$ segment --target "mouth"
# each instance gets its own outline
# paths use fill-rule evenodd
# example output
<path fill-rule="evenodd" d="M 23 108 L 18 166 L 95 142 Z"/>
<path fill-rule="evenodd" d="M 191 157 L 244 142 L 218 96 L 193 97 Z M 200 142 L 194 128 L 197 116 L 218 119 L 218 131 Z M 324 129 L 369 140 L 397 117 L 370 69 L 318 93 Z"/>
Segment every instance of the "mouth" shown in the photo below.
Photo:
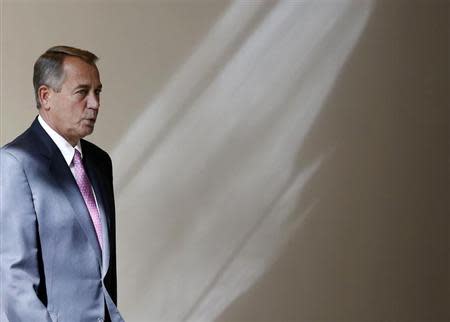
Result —
<path fill-rule="evenodd" d="M 93 126 L 95 125 L 96 119 L 97 118 L 87 118 L 83 120 L 85 121 L 89 124 L 87 125 Z"/>

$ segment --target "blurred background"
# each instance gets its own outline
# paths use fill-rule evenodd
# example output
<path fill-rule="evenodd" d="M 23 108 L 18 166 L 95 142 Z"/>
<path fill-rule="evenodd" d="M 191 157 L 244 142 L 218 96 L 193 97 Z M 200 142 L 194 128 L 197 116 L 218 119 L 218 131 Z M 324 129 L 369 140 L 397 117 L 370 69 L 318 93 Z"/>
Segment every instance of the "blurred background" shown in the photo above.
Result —
<path fill-rule="evenodd" d="M 101 109 L 95 132 L 89 139 L 110 153 L 114 162 L 118 234 L 119 307 L 127 321 L 208 321 L 231 322 L 269 321 L 348 322 L 442 322 L 450 320 L 449 185 L 449 0 L 204 0 L 94 1 L 1 0 L 0 144 L 5 144 L 26 129 L 37 115 L 31 81 L 34 60 L 49 47 L 62 44 L 88 49 L 98 55 L 103 87 Z"/>

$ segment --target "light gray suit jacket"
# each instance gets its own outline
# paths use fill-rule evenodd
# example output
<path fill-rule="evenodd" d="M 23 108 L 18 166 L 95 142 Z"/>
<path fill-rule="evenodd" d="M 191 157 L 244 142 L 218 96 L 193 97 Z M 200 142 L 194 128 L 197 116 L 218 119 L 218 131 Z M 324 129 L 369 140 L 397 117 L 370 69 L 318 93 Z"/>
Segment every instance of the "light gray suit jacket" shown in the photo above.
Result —
<path fill-rule="evenodd" d="M 99 245 L 91 219 L 75 180 L 60 151 L 36 119 L 28 130 L 12 142 L 1 149 L 0 162 L 0 306 L 2 321 L 17 322 L 84 322 L 103 321 L 107 309 L 112 322 L 124 321 L 117 310 L 115 239 L 115 217 L 111 161 L 107 153 L 87 141 L 82 140 L 83 161 L 94 190 L 101 215 L 104 235 L 103 252 Z"/>

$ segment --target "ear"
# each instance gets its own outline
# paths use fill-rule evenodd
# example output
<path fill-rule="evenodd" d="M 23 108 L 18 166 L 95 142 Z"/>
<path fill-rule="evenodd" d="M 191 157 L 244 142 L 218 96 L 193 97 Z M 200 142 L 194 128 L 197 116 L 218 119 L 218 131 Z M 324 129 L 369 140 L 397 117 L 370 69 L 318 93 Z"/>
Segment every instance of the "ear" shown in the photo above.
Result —
<path fill-rule="evenodd" d="M 50 109 L 50 101 L 52 94 L 52 90 L 46 85 L 41 85 L 38 89 L 38 97 L 40 102 L 41 108 L 45 108 L 43 109 L 48 110 Z"/>

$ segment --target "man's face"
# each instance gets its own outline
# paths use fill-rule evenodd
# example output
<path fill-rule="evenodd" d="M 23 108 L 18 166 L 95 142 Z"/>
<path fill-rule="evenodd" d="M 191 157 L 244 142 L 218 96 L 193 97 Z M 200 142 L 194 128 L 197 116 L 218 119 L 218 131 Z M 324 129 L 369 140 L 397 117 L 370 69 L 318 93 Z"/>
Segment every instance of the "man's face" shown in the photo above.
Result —
<path fill-rule="evenodd" d="M 82 138 L 93 132 L 100 104 L 100 100 L 101 84 L 98 69 L 78 58 L 69 56 L 65 58 L 63 67 L 65 77 L 63 83 L 59 92 L 49 89 L 48 102 L 45 107 L 46 120 L 52 128 L 66 139 L 70 143 L 74 145 Z"/>

